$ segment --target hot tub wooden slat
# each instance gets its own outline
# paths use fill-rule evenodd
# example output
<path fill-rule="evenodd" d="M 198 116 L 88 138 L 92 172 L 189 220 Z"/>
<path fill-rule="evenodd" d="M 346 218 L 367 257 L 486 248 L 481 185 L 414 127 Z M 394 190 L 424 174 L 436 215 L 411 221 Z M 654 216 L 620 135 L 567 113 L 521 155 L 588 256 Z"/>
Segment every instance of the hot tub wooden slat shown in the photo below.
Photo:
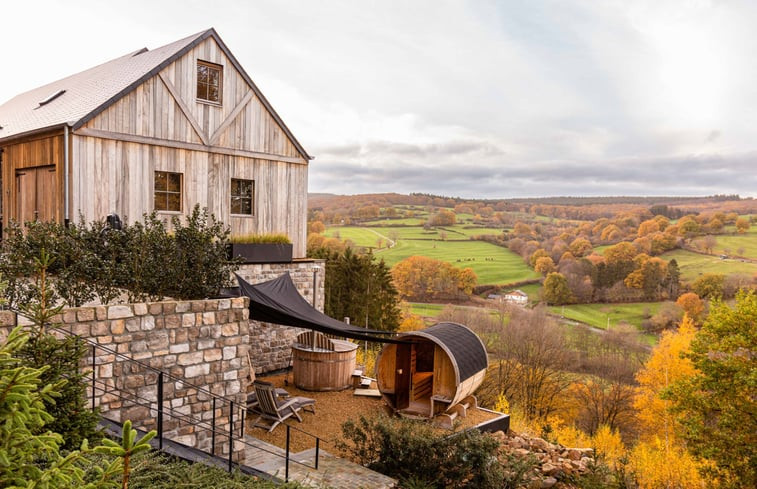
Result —
<path fill-rule="evenodd" d="M 352 374 L 355 369 L 357 344 L 339 340 L 332 340 L 335 344 L 335 351 L 325 351 L 321 349 L 311 350 L 309 346 L 298 344 L 293 345 L 292 349 L 293 355 L 293 366 L 294 382 L 297 387 L 304 390 L 319 391 L 342 390 L 352 386 Z"/>

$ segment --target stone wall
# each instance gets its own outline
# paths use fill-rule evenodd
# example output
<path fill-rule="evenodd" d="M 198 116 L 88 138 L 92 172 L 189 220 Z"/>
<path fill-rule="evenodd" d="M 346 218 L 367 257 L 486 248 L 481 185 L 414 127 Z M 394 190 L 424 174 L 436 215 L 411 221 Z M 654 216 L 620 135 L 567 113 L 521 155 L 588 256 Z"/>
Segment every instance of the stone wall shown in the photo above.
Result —
<path fill-rule="evenodd" d="M 247 390 L 249 370 L 247 359 L 250 323 L 248 298 L 241 298 L 194 301 L 174 301 L 74 308 L 66 309 L 56 320 L 66 330 L 98 343 L 94 356 L 97 386 L 94 399 L 103 416 L 117 421 L 132 420 L 135 426 L 149 430 L 157 427 L 158 372 L 163 372 L 164 415 L 163 419 L 164 437 L 206 451 L 211 449 L 211 424 L 213 416 L 213 396 L 216 396 L 215 425 L 217 432 L 226 433 L 229 429 L 230 400 L 234 401 L 237 434 L 242 429 L 240 418 L 244 412 L 243 403 Z M 215 454 L 228 456 L 228 436 L 216 435 Z M 11 312 L 9 317 L 1 316 L 0 320 L 7 331 L 15 322 Z M 244 452 L 242 446 L 235 446 L 235 458 L 240 461 Z M 92 370 L 92 354 L 87 354 L 84 369 Z M 129 358 L 142 363 L 131 362 Z"/>
<path fill-rule="evenodd" d="M 324 284 L 325 260 L 299 260 L 286 264 L 243 264 L 237 273 L 250 283 L 258 283 L 273 279 L 288 271 L 296 287 L 306 300 L 312 304 L 314 288 L 316 292 L 316 307 L 319 311 L 323 311 L 324 305 Z M 256 373 L 265 373 L 289 367 L 291 359 L 291 346 L 302 329 L 279 325 L 254 321 L 250 321 L 250 354 Z M 318 266 L 314 287 L 314 272 Z"/>

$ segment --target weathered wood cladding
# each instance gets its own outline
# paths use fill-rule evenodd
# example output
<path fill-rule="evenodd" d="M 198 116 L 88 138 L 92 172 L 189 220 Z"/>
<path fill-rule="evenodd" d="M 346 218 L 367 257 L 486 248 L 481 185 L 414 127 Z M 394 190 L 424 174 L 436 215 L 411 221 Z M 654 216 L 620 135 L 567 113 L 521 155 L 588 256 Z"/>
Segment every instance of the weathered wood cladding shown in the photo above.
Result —
<path fill-rule="evenodd" d="M 151 78 L 86 124 L 88 128 L 191 143 L 203 143 L 203 138 L 212 145 L 289 157 L 302 158 L 296 148 L 253 92 L 211 36 L 167 67 L 157 76 Z M 224 66 L 223 85 L 223 103 L 219 105 L 196 101 L 196 71 L 197 59 Z M 178 95 L 179 103 L 172 92 Z M 195 120 L 194 128 L 190 118 Z"/>
<path fill-rule="evenodd" d="M 183 174 L 182 209 L 187 212 L 196 204 L 206 207 L 218 218 L 229 225 L 233 234 L 284 232 L 292 239 L 294 258 L 304 257 L 306 249 L 306 210 L 307 165 L 225 155 L 160 146 L 74 135 L 72 149 L 77 158 L 72 177 L 75 188 L 80 189 L 71 196 L 73 216 L 83 215 L 87 221 L 102 218 L 114 211 L 131 223 L 153 210 L 153 180 L 155 171 L 179 172 Z M 230 216 L 230 184 L 232 178 L 255 180 L 255 216 Z M 169 217 L 177 213 L 161 212 L 162 216 Z"/>
<path fill-rule="evenodd" d="M 7 226 L 10 219 L 18 220 L 16 205 L 18 199 L 16 181 L 17 171 L 22 169 L 51 166 L 55 166 L 55 183 L 57 190 L 51 193 L 54 197 L 55 202 L 53 203 L 55 220 L 61 222 L 63 218 L 64 152 L 64 141 L 63 130 L 36 135 L 14 141 L 3 145 L 2 164 L 3 220 L 3 226 Z"/>

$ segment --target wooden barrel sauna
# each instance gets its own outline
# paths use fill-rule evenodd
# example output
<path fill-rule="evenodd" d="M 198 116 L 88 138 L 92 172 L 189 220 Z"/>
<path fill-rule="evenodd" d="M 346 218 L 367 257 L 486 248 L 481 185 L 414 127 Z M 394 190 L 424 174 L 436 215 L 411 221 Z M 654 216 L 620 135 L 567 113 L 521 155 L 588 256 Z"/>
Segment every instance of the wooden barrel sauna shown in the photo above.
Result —
<path fill-rule="evenodd" d="M 294 384 L 301 389 L 311 391 L 333 391 L 345 389 L 352 386 L 352 375 L 356 366 L 356 351 L 359 345 L 345 340 L 329 339 L 317 333 L 316 341 L 306 336 L 309 333 L 304 333 L 292 347 Z"/>
<path fill-rule="evenodd" d="M 385 345 L 377 359 L 376 375 L 378 387 L 385 401 L 394 412 L 431 417 L 451 411 L 454 407 L 478 388 L 484 379 L 488 365 L 488 360 L 484 344 L 476 334 L 465 326 L 455 323 L 439 323 L 427 329 L 402 334 L 397 338 L 408 343 Z"/>

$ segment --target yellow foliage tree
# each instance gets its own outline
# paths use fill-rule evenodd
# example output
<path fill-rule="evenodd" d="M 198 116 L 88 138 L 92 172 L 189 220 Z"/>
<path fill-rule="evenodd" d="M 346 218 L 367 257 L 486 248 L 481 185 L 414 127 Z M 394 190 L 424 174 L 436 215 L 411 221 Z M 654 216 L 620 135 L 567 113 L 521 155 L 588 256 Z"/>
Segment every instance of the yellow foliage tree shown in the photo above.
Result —
<path fill-rule="evenodd" d="M 626 454 L 626 450 L 621 438 L 619 431 L 613 430 L 607 425 L 601 425 L 594 435 L 591 438 L 591 446 L 594 448 L 596 456 L 612 466 L 616 465 L 621 458 Z"/>
<path fill-rule="evenodd" d="M 419 315 L 409 313 L 404 315 L 398 331 L 401 332 L 417 331 L 425 328 L 425 324 L 423 320 Z"/>
<path fill-rule="evenodd" d="M 690 489 L 712 487 L 709 483 L 701 478 L 699 469 L 700 465 L 684 448 L 677 446 L 670 447 L 655 436 L 654 440 L 640 442 L 631 450 L 629 458 L 629 465 L 638 485 L 639 489 Z"/>
<path fill-rule="evenodd" d="M 689 315 L 685 315 L 677 332 L 665 331 L 659 343 L 654 349 L 649 359 L 635 377 L 639 384 L 634 402 L 634 406 L 637 410 L 643 439 L 650 440 L 659 437 L 671 443 L 674 435 L 674 418 L 668 411 L 671 402 L 660 398 L 660 392 L 676 380 L 693 375 L 695 370 L 690 360 L 686 358 L 681 358 L 681 353 L 687 351 L 696 332 L 695 326 Z"/>

